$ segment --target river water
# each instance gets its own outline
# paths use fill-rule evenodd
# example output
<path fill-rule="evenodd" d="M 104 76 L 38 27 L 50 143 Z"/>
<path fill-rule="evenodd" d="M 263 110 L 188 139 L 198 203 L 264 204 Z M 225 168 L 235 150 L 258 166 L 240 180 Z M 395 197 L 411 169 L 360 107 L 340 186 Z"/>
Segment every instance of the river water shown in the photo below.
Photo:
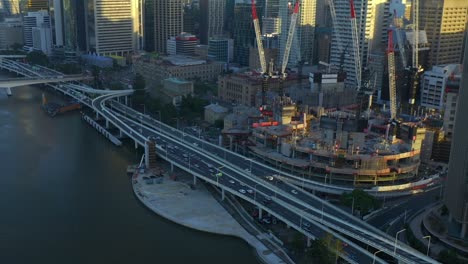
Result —
<path fill-rule="evenodd" d="M 51 118 L 40 109 L 42 90 L 36 87 L 22 87 L 13 89 L 13 96 L 9 98 L 0 89 L 0 263 L 184 263 L 258 263 L 253 250 L 245 242 L 236 238 L 209 234 L 192 230 L 163 219 L 143 206 L 134 196 L 126 172 L 126 166 L 137 162 L 139 158 L 132 147 L 115 147 L 81 119 L 79 113 L 68 114 Z M 60 101 L 53 95 L 46 93 L 50 101 Z"/>

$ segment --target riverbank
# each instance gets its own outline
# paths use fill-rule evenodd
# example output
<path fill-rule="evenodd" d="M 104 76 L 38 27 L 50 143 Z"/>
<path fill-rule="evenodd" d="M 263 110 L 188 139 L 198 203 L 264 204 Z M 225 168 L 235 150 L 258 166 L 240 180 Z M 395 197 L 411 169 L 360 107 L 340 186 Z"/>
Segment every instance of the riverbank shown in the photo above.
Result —
<path fill-rule="evenodd" d="M 205 232 L 238 237 L 245 241 L 255 249 L 259 258 L 266 263 L 284 263 L 275 253 L 270 250 L 256 237 L 247 232 L 214 198 L 210 192 L 200 183 L 193 187 L 192 178 L 176 175 L 179 177 L 170 177 L 168 173 L 164 173 L 162 178 L 150 180 L 142 178 L 151 176 L 150 172 L 136 174 L 132 179 L 132 184 L 135 195 L 144 205 L 159 215 L 181 225 L 194 229 Z"/>

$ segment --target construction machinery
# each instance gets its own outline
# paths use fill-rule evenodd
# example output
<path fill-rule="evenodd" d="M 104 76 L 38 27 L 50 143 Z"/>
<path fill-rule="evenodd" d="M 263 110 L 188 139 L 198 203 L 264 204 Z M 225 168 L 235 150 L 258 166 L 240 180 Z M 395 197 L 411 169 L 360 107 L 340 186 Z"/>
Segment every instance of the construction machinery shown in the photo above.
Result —
<path fill-rule="evenodd" d="M 255 0 L 252 0 L 252 15 L 255 32 L 258 51 L 262 74 L 262 103 L 261 108 L 264 110 L 268 110 L 266 104 L 266 93 L 268 89 L 268 84 L 269 80 L 272 76 L 273 72 L 273 62 L 271 62 L 267 70 L 267 63 L 266 65 L 265 55 L 262 42 L 262 35 L 260 29 L 258 17 L 256 9 Z M 283 86 L 283 81 L 287 78 L 286 69 L 287 65 L 295 31 L 296 27 L 297 19 L 299 11 L 299 1 L 297 1 L 292 12 L 289 30 L 286 44 L 283 56 L 281 67 L 279 74 L 279 94 L 281 97 L 284 95 Z"/>

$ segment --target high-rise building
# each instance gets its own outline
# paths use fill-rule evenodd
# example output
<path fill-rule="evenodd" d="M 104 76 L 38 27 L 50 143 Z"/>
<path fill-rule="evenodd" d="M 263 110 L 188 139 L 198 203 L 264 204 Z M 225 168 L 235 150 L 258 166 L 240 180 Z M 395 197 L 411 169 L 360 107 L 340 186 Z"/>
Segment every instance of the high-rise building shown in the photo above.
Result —
<path fill-rule="evenodd" d="M 427 108 L 431 109 L 444 110 L 444 99 L 446 84 L 455 76 L 460 74 L 460 69 L 459 64 L 448 64 L 450 65 L 433 66 L 431 70 L 425 72 L 421 77 L 421 88 L 420 105 Z"/>
<path fill-rule="evenodd" d="M 2 12 L 4 13 L 8 16 L 12 15 L 16 15 L 20 13 L 20 9 L 19 0 L 3 0 L 1 1 L 0 2 L 0 12 Z"/>
<path fill-rule="evenodd" d="M 4 22 L 0 22 L 0 50 L 11 49 L 13 45 L 18 44 L 23 45 L 23 29 L 22 31 L 23 24 L 20 17 L 15 17 L 13 18 L 6 18 Z"/>
<path fill-rule="evenodd" d="M 161 53 L 166 53 L 166 41 L 172 36 L 176 36 L 180 34 L 183 30 L 183 7 L 182 0 L 156 0 L 155 3 L 155 8 L 154 19 L 155 23 L 154 30 L 154 35 L 155 51 Z"/>
<path fill-rule="evenodd" d="M 226 6 L 226 0 L 200 0 L 200 13 L 201 17 L 200 22 L 200 40 L 202 44 L 208 44 L 208 40 L 213 37 L 221 37 L 224 33 L 224 18 Z"/>
<path fill-rule="evenodd" d="M 234 13 L 232 21 L 231 35 L 234 40 L 234 62 L 236 62 L 242 66 L 249 66 L 249 48 L 254 45 L 255 39 L 255 34 L 254 27 L 252 22 L 251 7 L 251 1 L 240 1 L 235 3 L 234 9 Z M 260 11 L 262 7 L 257 4 L 257 13 L 262 13 L 258 11 Z"/>
<path fill-rule="evenodd" d="M 34 46 L 33 37 L 33 28 L 37 27 L 42 28 L 49 28 L 50 30 L 50 17 L 48 12 L 44 10 L 40 10 L 42 11 L 32 12 L 28 12 L 27 15 L 23 17 L 23 24 L 24 44 L 25 48 L 29 50 L 32 50 Z"/>
<path fill-rule="evenodd" d="M 386 39 L 386 31 L 388 27 L 389 10 L 388 5 L 386 0 L 354 0 L 356 20 L 358 27 L 359 48 L 361 65 L 363 70 L 368 64 L 368 57 L 372 51 L 382 51 L 381 49 L 385 47 Z M 336 20 L 336 24 L 334 28 L 331 47 L 330 62 L 338 67 L 342 66 L 347 75 L 346 84 L 348 87 L 355 88 L 357 84 L 355 70 L 355 64 L 352 40 L 351 12 L 350 4 L 350 0 L 335 0 Z"/>
<path fill-rule="evenodd" d="M 27 0 L 27 4 L 26 7 L 28 12 L 33 12 L 41 10 L 49 10 L 49 0 Z"/>
<path fill-rule="evenodd" d="M 87 29 L 88 49 L 95 51 L 99 55 L 128 55 L 141 47 L 143 38 L 141 28 L 140 15 L 137 13 L 142 10 L 141 5 L 143 1 L 121 0 L 96 0 L 88 2 L 87 10 Z"/>
<path fill-rule="evenodd" d="M 227 63 L 232 61 L 233 59 L 233 46 L 234 41 L 232 39 L 224 38 L 220 39 L 214 38 L 209 40 L 208 49 L 208 58 L 212 59 L 213 60 L 225 62 Z"/>
<path fill-rule="evenodd" d="M 298 65 L 299 63 L 312 62 L 313 47 L 314 39 L 314 34 L 316 23 L 316 0 L 302 0 L 300 3 L 300 7 L 296 27 L 295 34 L 290 52 L 289 61 L 289 65 L 292 66 Z M 294 8 L 294 1 L 284 0 L 279 0 L 279 16 L 281 20 L 280 51 L 279 59 L 283 59 L 284 48 L 286 44 L 290 22 L 290 18 Z"/>
<path fill-rule="evenodd" d="M 419 29 L 426 31 L 428 40 L 430 44 L 429 65 L 453 64 L 457 64 L 461 63 L 460 58 L 460 51 L 463 47 L 463 43 L 464 33 L 468 19 L 468 1 L 452 0 L 425 0 L 419 2 Z"/>
<path fill-rule="evenodd" d="M 465 135 L 468 130 L 468 122 L 465 121 L 468 114 L 468 89 L 468 45 L 465 45 L 465 50 L 463 60 L 463 70 L 459 93 L 458 94 L 458 102 L 456 109 L 455 122 L 452 141 L 448 173 L 445 185 L 445 191 L 444 202 L 449 211 L 449 219 L 454 221 L 460 228 L 460 236 L 465 238 L 468 225 L 468 137 Z M 468 33 L 465 39 L 468 42 Z"/>
<path fill-rule="evenodd" d="M 154 29 L 155 21 L 154 17 L 155 11 L 155 0 L 145 0 L 144 17 L 144 37 L 145 41 L 144 48 L 147 51 L 154 51 L 154 39 L 155 41 L 154 34 Z"/>

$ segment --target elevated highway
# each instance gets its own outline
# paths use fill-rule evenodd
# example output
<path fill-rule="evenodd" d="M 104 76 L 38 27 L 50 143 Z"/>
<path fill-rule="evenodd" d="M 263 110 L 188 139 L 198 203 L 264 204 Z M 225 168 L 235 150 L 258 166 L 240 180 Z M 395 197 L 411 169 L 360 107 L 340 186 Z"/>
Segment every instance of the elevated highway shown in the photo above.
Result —
<path fill-rule="evenodd" d="M 157 154 L 172 164 L 194 175 L 194 182 L 198 177 L 222 189 L 223 196 L 227 192 L 239 197 L 261 208 L 260 216 L 264 210 L 268 212 L 310 238 L 320 237 L 325 232 L 331 233 L 335 237 L 349 245 L 344 250 L 342 257 L 350 263 L 372 263 L 375 257 L 375 263 L 386 263 L 381 259 L 375 256 L 352 241 L 349 238 L 359 241 L 398 259 L 402 263 L 437 263 L 436 261 L 403 244 L 398 243 L 391 237 L 351 215 L 344 212 L 323 200 L 283 181 L 282 177 L 297 176 L 289 175 L 263 164 L 233 153 L 192 136 L 133 110 L 111 100 L 131 94 L 134 90 L 113 91 L 97 90 L 81 85 L 76 86 L 70 85 L 54 86 L 58 89 L 73 94 L 92 107 L 95 111 L 135 141 L 135 145 L 147 146 L 147 142 L 150 137 L 154 138 L 157 144 Z M 92 100 L 83 93 L 104 93 Z"/>

